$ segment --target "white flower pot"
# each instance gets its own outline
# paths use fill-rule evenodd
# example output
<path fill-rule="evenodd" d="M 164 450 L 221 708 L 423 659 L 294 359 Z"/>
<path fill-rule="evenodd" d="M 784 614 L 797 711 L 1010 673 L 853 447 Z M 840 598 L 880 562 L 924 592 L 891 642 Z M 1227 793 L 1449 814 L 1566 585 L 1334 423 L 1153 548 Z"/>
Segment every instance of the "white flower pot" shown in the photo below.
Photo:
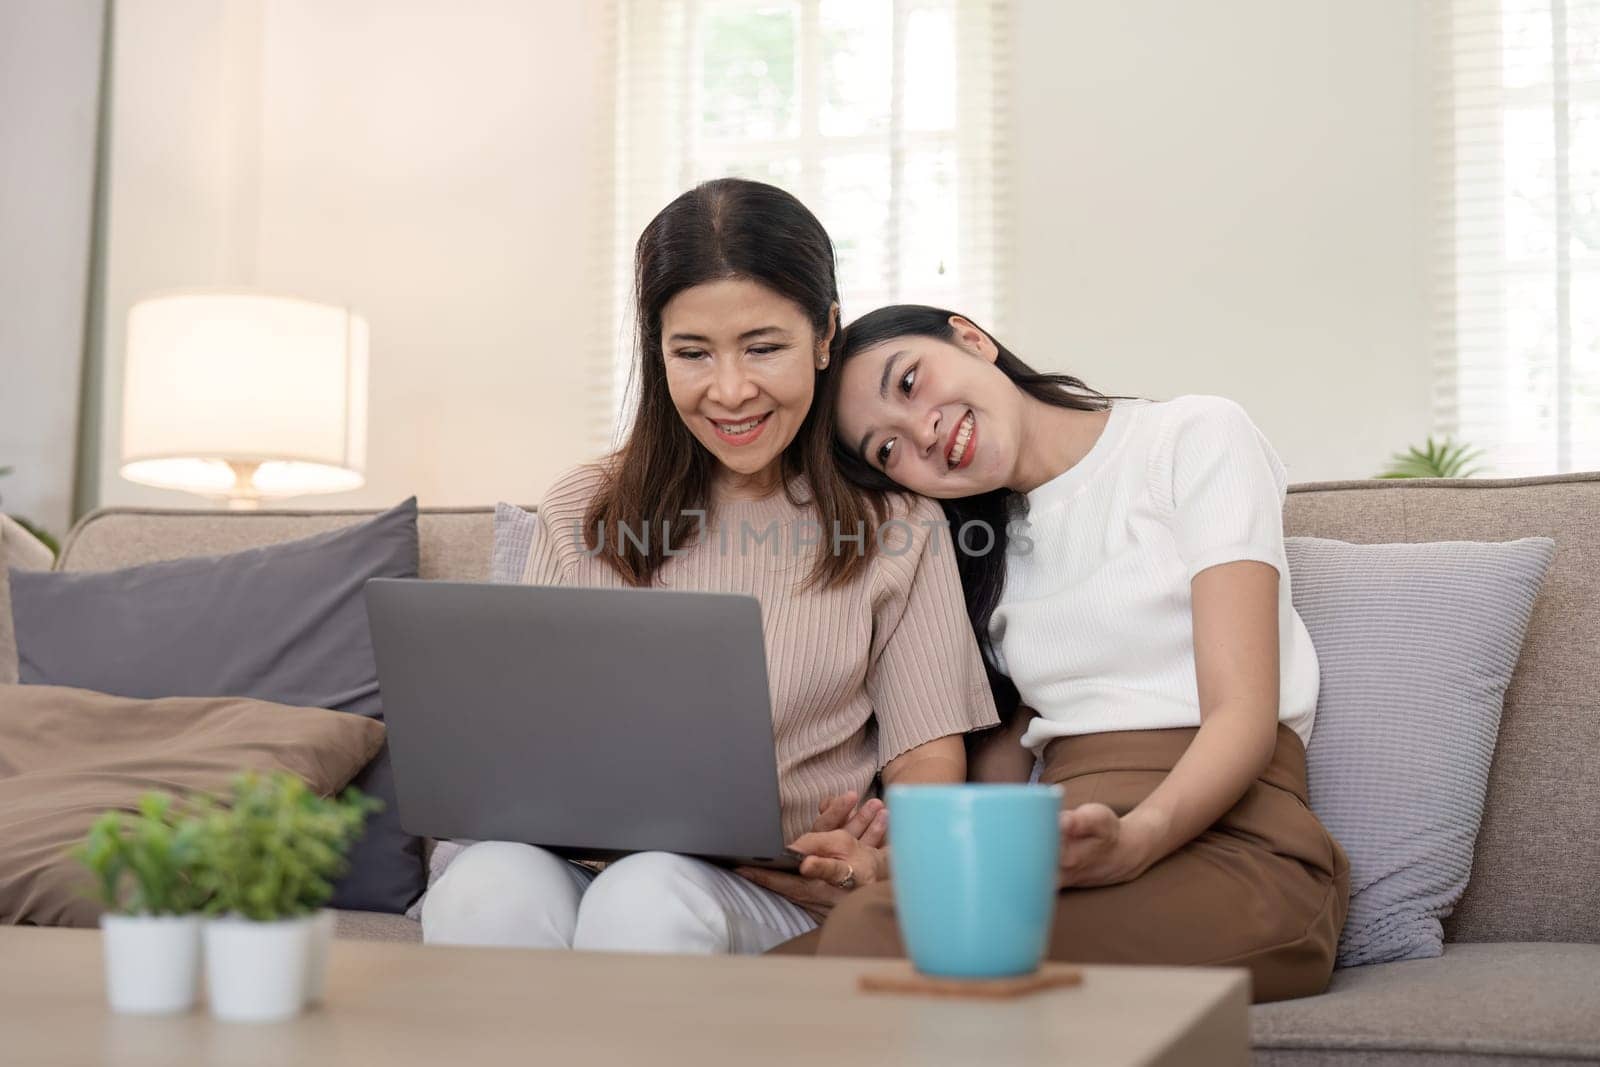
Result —
<path fill-rule="evenodd" d="M 198 993 L 202 923 L 199 915 L 173 916 L 133 916 L 105 914 L 101 920 L 108 1003 L 113 1012 L 133 1014 L 164 1014 L 188 1011 L 194 1006 Z"/>
<path fill-rule="evenodd" d="M 314 918 L 308 917 L 262 922 L 227 916 L 208 921 L 203 932 L 208 995 L 212 1016 L 225 1021 L 264 1022 L 287 1019 L 299 1014 L 305 1003 Z"/>
<path fill-rule="evenodd" d="M 310 917 L 311 928 L 306 985 L 306 1001 L 308 1005 L 320 1005 L 324 998 L 329 957 L 335 933 L 335 915 L 332 910 L 324 909 Z"/>

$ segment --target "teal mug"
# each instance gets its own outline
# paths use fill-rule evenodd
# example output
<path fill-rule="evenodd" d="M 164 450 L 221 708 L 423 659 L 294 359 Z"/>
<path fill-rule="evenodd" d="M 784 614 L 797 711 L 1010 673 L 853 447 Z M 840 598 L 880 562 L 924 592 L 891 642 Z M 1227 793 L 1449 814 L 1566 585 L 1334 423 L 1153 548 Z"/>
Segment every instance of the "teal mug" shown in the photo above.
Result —
<path fill-rule="evenodd" d="M 1029 974 L 1038 968 L 1047 949 L 1055 912 L 1060 844 L 1059 821 L 1063 793 L 1058 786 L 989 784 L 892 786 L 887 792 L 892 838 L 893 887 L 901 933 L 916 970 L 935 977 L 995 978 Z"/>

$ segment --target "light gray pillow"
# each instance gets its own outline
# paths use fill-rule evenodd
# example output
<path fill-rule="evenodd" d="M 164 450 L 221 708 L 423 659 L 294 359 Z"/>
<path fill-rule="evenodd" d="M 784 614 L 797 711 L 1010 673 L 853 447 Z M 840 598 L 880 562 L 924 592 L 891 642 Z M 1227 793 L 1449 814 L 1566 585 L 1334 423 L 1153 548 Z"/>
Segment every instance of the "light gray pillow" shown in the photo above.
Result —
<path fill-rule="evenodd" d="M 520 584 L 531 550 L 532 542 L 538 523 L 537 515 L 517 506 L 502 502 L 496 504 L 489 582 L 507 584 Z"/>
<path fill-rule="evenodd" d="M 1309 630 L 1322 669 L 1319 703 L 1307 754 L 1310 806 L 1350 857 L 1351 901 L 1336 961 L 1340 967 L 1439 956 L 1443 950 L 1442 918 L 1449 914 L 1467 886 L 1506 689 L 1518 659 L 1532 607 L 1555 548 L 1550 539 L 1534 538 L 1502 543 L 1353 544 L 1313 538 L 1286 538 L 1294 606 Z"/>

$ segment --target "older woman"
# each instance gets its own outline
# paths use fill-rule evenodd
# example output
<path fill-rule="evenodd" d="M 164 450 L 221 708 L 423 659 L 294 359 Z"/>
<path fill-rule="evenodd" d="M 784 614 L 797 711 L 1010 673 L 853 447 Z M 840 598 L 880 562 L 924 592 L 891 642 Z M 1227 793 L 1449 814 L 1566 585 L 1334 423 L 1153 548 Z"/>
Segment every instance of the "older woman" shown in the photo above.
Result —
<path fill-rule="evenodd" d="M 880 853 L 866 863 L 855 850 L 883 839 L 881 805 L 872 800 L 839 830 L 855 799 L 869 796 L 880 773 L 884 782 L 959 782 L 967 777 L 963 733 L 998 723 L 980 657 L 967 621 L 951 543 L 936 504 L 855 489 L 841 479 L 832 460 L 832 416 L 812 400 L 837 348 L 838 301 L 832 245 L 817 219 L 789 194 L 759 183 L 725 179 L 703 185 L 677 198 L 648 225 L 636 249 L 639 397 L 627 441 L 613 457 L 560 478 L 545 498 L 525 581 L 597 586 L 652 586 L 753 595 L 762 606 L 784 831 L 807 856 L 799 875 L 738 875 L 696 859 L 660 853 L 633 854 L 598 873 L 526 844 L 490 842 L 471 846 L 454 861 L 423 903 L 424 937 L 431 942 L 694 952 L 759 952 L 811 930 L 834 902 L 881 875 Z M 572 706 L 547 713 L 581 716 L 596 711 Z"/>

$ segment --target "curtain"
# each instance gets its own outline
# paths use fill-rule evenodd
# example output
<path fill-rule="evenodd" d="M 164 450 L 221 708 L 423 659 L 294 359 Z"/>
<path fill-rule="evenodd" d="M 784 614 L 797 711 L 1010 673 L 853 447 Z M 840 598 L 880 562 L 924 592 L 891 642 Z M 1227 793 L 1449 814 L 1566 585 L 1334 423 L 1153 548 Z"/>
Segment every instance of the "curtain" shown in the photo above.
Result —
<path fill-rule="evenodd" d="M 623 412 L 634 345 L 630 287 L 633 244 L 649 219 L 677 195 L 702 180 L 734 175 L 769 182 L 792 192 L 817 215 L 834 240 L 839 261 L 843 321 L 887 303 L 916 302 L 952 307 L 1003 335 L 1006 317 L 1004 191 L 1008 148 L 1004 80 L 1008 6 L 996 0 L 618 0 L 616 8 L 615 209 L 603 226 L 613 270 L 610 317 L 600 343 L 614 370 L 604 398 L 614 418 L 600 420 L 614 435 Z"/>
<path fill-rule="evenodd" d="M 1435 420 L 1440 430 L 1483 450 L 1486 470 L 1507 476 L 1600 469 L 1600 0 L 1436 0 L 1432 11 L 1438 80 L 1436 201 L 1440 208 L 1436 264 L 1437 317 Z"/>

